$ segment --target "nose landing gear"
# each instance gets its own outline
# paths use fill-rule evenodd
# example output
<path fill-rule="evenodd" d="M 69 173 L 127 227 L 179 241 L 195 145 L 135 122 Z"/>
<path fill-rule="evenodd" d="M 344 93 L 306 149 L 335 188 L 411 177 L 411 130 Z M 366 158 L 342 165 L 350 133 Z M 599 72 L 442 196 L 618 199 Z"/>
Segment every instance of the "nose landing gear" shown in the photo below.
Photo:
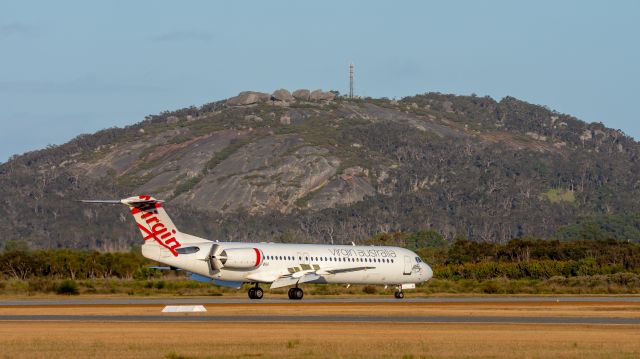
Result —
<path fill-rule="evenodd" d="M 302 289 L 297 287 L 295 287 L 289 289 L 288 294 L 289 299 L 294 300 L 300 300 L 302 299 L 304 294 Z"/>
<path fill-rule="evenodd" d="M 257 283 L 256 283 L 255 287 L 250 288 L 248 292 L 248 295 L 250 299 L 262 299 L 264 294 L 263 290 L 259 287 Z"/>
<path fill-rule="evenodd" d="M 394 294 L 394 297 L 397 299 L 402 299 L 404 298 L 404 294 L 402 290 L 403 288 L 403 286 L 402 285 L 398 285 L 397 287 L 396 285 L 396 290 Z"/>

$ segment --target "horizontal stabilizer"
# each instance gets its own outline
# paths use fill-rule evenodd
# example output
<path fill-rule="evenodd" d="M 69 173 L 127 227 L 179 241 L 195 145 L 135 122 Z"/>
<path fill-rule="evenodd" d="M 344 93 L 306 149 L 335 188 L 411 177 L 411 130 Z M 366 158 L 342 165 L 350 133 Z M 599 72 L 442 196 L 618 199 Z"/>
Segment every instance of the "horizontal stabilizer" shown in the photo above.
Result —
<path fill-rule="evenodd" d="M 124 199 L 118 200 L 81 200 L 78 202 L 87 203 L 110 204 L 123 204 L 128 205 L 134 207 L 143 206 L 160 203 L 164 203 L 164 200 L 158 200 L 154 198 L 147 196 L 140 196 L 136 197 L 132 197 Z"/>

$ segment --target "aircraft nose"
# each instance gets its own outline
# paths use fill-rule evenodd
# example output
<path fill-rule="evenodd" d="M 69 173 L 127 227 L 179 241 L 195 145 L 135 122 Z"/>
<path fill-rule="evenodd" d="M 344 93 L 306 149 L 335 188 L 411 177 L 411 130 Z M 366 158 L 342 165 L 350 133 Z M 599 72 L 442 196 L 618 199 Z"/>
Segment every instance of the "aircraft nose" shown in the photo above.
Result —
<path fill-rule="evenodd" d="M 422 263 L 423 267 L 423 269 L 425 272 L 425 281 L 426 281 L 430 280 L 433 276 L 433 271 L 431 267 L 425 263 Z"/>

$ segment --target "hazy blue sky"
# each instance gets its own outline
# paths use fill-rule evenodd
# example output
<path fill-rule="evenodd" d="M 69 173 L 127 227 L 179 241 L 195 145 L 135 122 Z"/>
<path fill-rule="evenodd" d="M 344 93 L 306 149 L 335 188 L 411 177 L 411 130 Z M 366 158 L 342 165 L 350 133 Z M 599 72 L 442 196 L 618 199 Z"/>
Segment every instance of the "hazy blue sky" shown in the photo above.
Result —
<path fill-rule="evenodd" d="M 230 97 L 243 90 L 263 90 L 307 88 L 347 90 L 347 65 L 352 60 L 356 66 L 356 94 L 368 96 L 400 97 L 431 91 L 447 93 L 489 95 L 497 99 L 509 95 L 590 121 L 600 121 L 640 139 L 638 108 L 640 92 L 640 1 L 292 1 L 101 1 L 3 1 L 0 5 L 0 162 L 17 153 L 62 143 L 78 135 L 108 127 L 128 125 L 143 119 L 145 115 Z"/>

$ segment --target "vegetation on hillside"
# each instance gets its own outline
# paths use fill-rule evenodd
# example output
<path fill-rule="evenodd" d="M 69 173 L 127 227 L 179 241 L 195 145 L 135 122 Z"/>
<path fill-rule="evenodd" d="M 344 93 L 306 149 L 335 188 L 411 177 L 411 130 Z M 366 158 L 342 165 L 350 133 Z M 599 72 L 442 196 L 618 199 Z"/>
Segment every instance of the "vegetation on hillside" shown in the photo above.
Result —
<path fill-rule="evenodd" d="M 488 97 L 447 95 L 431 92 L 398 100 L 338 98 L 330 103 L 291 102 L 287 107 L 267 103 L 231 108 L 222 101 L 149 116 L 139 124 L 80 136 L 65 144 L 16 156 L 0 166 L 0 220 L 1 243 L 10 240 L 25 240 L 34 248 L 76 248 L 126 252 L 137 240 L 136 231 L 124 208 L 88 206 L 73 201 L 84 198 L 121 198 L 143 191 L 163 193 L 175 223 L 186 232 L 211 239 L 245 241 L 260 241 L 288 237 L 304 242 L 337 243 L 364 241 L 378 233 L 434 231 L 450 244 L 460 236 L 478 242 L 503 243 L 522 237 L 606 239 L 612 235 L 618 240 L 640 241 L 639 201 L 640 146 L 624 133 L 508 97 L 498 101 Z M 314 148 L 314 156 L 324 158 L 305 167 L 288 167 L 286 173 L 307 173 L 320 163 L 334 164 L 337 172 L 318 187 L 303 191 L 305 178 L 280 182 L 277 175 L 250 180 L 302 157 L 296 150 Z M 192 205 L 195 191 L 206 185 L 236 185 L 243 180 L 239 192 L 258 195 L 243 197 L 238 210 L 229 211 L 223 205 Z M 292 144 L 280 153 L 253 153 L 249 158 L 243 151 L 263 140 Z M 374 190 L 372 195 L 354 196 L 353 181 L 343 171 L 356 167 L 363 169 L 358 176 Z M 307 206 L 319 196 L 326 199 L 327 206 Z M 247 162 L 257 163 L 250 171 L 264 171 L 258 175 L 243 171 Z M 292 198 L 285 208 L 277 199 Z M 349 204 L 336 201 L 343 198 L 354 198 Z"/>

